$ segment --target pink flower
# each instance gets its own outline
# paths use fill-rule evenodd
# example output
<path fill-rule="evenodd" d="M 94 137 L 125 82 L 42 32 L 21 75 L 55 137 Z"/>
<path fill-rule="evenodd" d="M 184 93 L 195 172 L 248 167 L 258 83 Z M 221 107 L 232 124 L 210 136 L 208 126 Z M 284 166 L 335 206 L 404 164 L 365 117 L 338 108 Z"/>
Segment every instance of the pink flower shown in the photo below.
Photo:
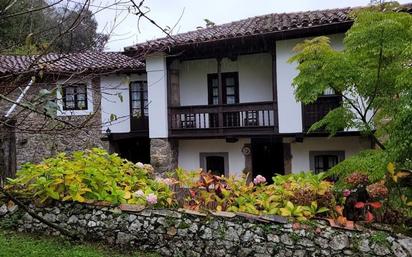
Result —
<path fill-rule="evenodd" d="M 176 180 L 175 180 L 171 178 L 163 178 L 157 177 L 156 180 L 157 182 L 165 184 L 169 186 L 176 184 Z"/>
<path fill-rule="evenodd" d="M 254 178 L 253 182 L 256 186 L 257 185 L 262 183 L 265 183 L 266 182 L 266 178 L 260 175 L 258 175 Z"/>
<path fill-rule="evenodd" d="M 144 196 L 144 192 L 141 190 L 139 190 L 135 192 L 134 195 L 136 197 L 143 197 Z"/>
<path fill-rule="evenodd" d="M 157 196 L 154 194 L 153 193 L 149 194 L 147 197 L 146 195 L 146 200 L 149 204 L 153 205 L 157 203 Z"/>
<path fill-rule="evenodd" d="M 347 189 L 343 190 L 343 195 L 344 197 L 348 197 L 351 193 L 351 191 Z"/>

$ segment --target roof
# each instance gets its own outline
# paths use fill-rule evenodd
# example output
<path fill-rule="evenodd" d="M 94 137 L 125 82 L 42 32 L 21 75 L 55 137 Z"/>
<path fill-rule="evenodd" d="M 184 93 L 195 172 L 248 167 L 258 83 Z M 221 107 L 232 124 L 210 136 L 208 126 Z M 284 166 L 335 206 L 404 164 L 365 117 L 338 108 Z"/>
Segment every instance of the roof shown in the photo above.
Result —
<path fill-rule="evenodd" d="M 144 63 L 136 59 L 117 52 L 83 52 L 81 53 L 59 54 L 52 53 L 44 55 L 40 57 L 36 56 L 0 55 L 0 74 L 9 74 L 28 73 L 42 70 L 46 73 L 99 73 L 123 71 L 139 70 L 144 69 Z"/>
<path fill-rule="evenodd" d="M 165 37 L 149 41 L 125 48 L 125 51 L 140 51 L 149 53 L 156 51 L 163 51 L 177 46 L 198 44 L 230 39 L 261 35 L 281 33 L 296 30 L 302 30 L 317 27 L 352 23 L 353 21 L 349 15 L 351 11 L 358 8 L 343 8 L 341 9 L 331 9 L 301 12 L 287 13 L 276 13 L 249 18 L 225 24 L 215 26 L 211 26 L 206 28 L 174 35 L 171 37 Z M 409 13 L 412 9 L 412 4 L 406 4 L 401 7 L 406 8 Z"/>

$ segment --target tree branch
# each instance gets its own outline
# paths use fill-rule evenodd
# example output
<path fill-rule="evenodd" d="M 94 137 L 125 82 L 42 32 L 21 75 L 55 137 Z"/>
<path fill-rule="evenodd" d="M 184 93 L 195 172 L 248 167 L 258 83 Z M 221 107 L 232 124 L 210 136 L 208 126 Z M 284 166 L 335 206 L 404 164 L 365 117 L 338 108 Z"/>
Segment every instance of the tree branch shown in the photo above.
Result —
<path fill-rule="evenodd" d="M 8 192 L 1 186 L 0 187 L 0 192 L 2 193 L 20 207 L 25 211 L 31 216 L 36 219 L 50 227 L 58 231 L 62 234 L 69 237 L 74 240 L 79 240 L 80 238 L 75 234 L 53 223 L 46 220 L 31 210 L 24 204 L 18 199 Z"/>

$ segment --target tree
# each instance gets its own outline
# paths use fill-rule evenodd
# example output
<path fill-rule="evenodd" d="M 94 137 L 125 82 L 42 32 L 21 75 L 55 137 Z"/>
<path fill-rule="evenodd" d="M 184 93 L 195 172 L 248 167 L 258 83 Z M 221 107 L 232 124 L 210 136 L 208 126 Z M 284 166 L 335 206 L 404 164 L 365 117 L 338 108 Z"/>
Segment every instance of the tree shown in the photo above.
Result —
<path fill-rule="evenodd" d="M 390 146 L 397 147 L 393 142 L 401 141 L 410 145 L 403 149 L 411 151 L 412 135 L 407 129 L 411 125 L 412 120 L 407 120 L 411 115 L 412 69 L 412 15 L 406 12 L 401 12 L 398 4 L 391 3 L 389 4 L 382 4 L 358 10 L 353 13 L 354 24 L 346 33 L 344 41 L 344 49 L 340 51 L 333 49 L 328 37 L 318 37 L 310 40 L 306 40 L 295 47 L 296 54 L 289 61 L 298 63 L 299 75 L 293 79 L 296 99 L 306 104 L 314 102 L 326 89 L 331 88 L 342 93 L 343 101 L 341 106 L 330 111 L 324 118 L 312 125 L 309 132 L 323 128 L 332 135 L 343 128 L 355 128 L 367 135 L 371 136 L 380 148 L 384 149 Z M 404 122 L 408 123 L 407 127 L 403 126 Z"/>
<path fill-rule="evenodd" d="M 85 5 L 79 4 L 73 6 L 69 1 L 65 3 L 61 0 L 52 2 L 43 0 L 24 0 L 18 1 L 0 0 L 0 52 L 24 54 L 29 54 L 38 49 L 42 49 L 48 47 L 48 51 L 59 52 L 75 52 L 87 50 L 102 50 L 109 37 L 105 34 L 97 33 L 97 24 L 92 11 L 88 9 Z M 49 47 L 50 43 L 56 35 L 62 35 Z M 70 25 L 74 27 L 69 29 Z"/>

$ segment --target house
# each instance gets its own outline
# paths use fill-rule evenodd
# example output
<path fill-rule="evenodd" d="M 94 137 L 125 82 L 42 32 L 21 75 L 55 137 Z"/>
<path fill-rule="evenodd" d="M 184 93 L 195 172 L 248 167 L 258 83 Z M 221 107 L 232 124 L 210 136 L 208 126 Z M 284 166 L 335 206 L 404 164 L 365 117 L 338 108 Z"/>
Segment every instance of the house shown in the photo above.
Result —
<path fill-rule="evenodd" d="M 341 104 L 342 94 L 328 90 L 313 104 L 305 105 L 295 100 L 292 80 L 297 75 L 296 64 L 287 62 L 293 54 L 293 47 L 302 40 L 321 35 L 330 36 L 333 47 L 342 49 L 344 34 L 354 22 L 349 15 L 351 8 L 264 15 L 153 40 L 125 48 L 123 53 L 92 53 L 99 56 L 66 56 L 66 66 L 54 61 L 48 73 L 52 75 L 48 81 L 63 85 L 57 96 L 57 102 L 61 108 L 58 117 L 83 119 L 98 110 L 94 117 L 97 123 L 92 128 L 68 138 L 66 134 L 57 140 L 67 147 L 77 142 L 73 149 L 56 148 L 70 151 L 86 145 L 85 141 L 91 141 L 90 146 L 102 146 L 132 161 L 150 162 L 159 174 L 180 167 L 190 170 L 201 168 L 218 174 L 237 175 L 244 173 L 261 174 L 269 178 L 276 172 L 282 174 L 311 170 L 324 171 L 346 158 L 362 150 L 375 147 L 370 139 L 353 130 L 342 131 L 330 139 L 326 132 L 307 133 L 309 127 L 334 108 Z M 17 140 L 22 162 L 29 159 L 24 153 L 33 147 L 41 149 L 37 140 L 27 136 L 25 143 Z M 16 68 L 4 69 L 4 60 L 11 57 L 0 57 L 0 76 Z M 72 73 L 78 81 L 74 83 L 60 82 Z M 411 12 L 411 5 L 403 5 L 407 12 Z M 60 70 L 61 66 L 75 70 Z"/>
<path fill-rule="evenodd" d="M 286 173 L 310 170 L 320 171 L 326 170 L 342 160 L 362 150 L 374 147 L 370 139 L 360 135 L 358 131 L 343 131 L 331 139 L 326 133 L 306 133 L 309 127 L 332 109 L 340 105 L 342 96 L 336 92 L 328 91 L 313 104 L 303 105 L 295 100 L 292 79 L 297 75 L 296 64 L 287 63 L 293 53 L 293 46 L 306 38 L 322 35 L 328 35 L 337 49 L 342 48 L 344 33 L 353 25 L 349 15 L 351 8 L 282 14 L 270 14 L 162 38 L 125 48 L 126 55 L 144 59 L 146 64 L 146 79 L 140 82 L 140 95 L 132 96 L 136 93 L 131 91 L 131 122 L 103 126 L 111 130 L 111 141 L 120 148 L 129 147 L 131 138 L 124 143 L 119 140 L 133 136 L 140 147 L 146 139 L 136 137 L 139 132 L 132 127 L 138 121 L 147 122 L 149 129 L 151 163 L 160 173 L 179 166 L 189 170 L 200 168 L 227 175 L 249 172 L 270 177 L 275 173 Z M 122 111 L 126 111 L 128 103 L 123 103 Z M 135 105 L 140 108 L 134 117 Z M 106 110 L 104 102 L 101 109 Z M 125 115 L 119 112 L 117 116 Z"/>
<path fill-rule="evenodd" d="M 0 56 L 0 110 L 1 114 L 0 121 L 0 132 L 7 130 L 12 129 L 16 132 L 13 138 L 16 159 L 14 162 L 19 166 L 28 161 L 38 162 L 45 158 L 60 152 L 70 152 L 92 147 L 102 147 L 108 149 L 108 142 L 102 140 L 101 125 L 101 98 L 106 97 L 101 92 L 101 77 L 113 74 L 144 71 L 144 63 L 120 53 L 84 52 L 85 53 L 61 54 L 49 54 L 41 56 Z M 47 98 L 43 99 L 39 98 L 41 90 L 47 89 L 51 92 L 58 87 L 57 94 L 50 95 L 58 106 L 56 116 L 57 121 L 47 118 L 42 109 L 47 102 Z M 32 102 L 37 97 L 34 111 L 28 111 L 10 101 L 17 102 L 24 104 Z M 8 152 L 11 144 L 2 137 L 3 133 L 0 133 L 0 152 Z M 13 125 L 4 124 L 9 119 L 13 119 Z M 36 81 L 31 81 L 32 76 L 36 77 Z M 0 153 L 0 166 L 2 162 Z"/>

